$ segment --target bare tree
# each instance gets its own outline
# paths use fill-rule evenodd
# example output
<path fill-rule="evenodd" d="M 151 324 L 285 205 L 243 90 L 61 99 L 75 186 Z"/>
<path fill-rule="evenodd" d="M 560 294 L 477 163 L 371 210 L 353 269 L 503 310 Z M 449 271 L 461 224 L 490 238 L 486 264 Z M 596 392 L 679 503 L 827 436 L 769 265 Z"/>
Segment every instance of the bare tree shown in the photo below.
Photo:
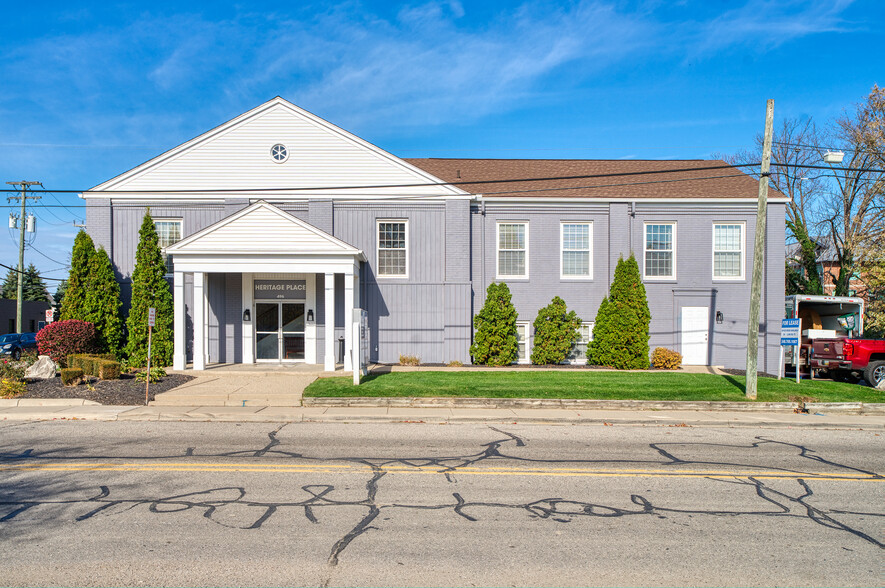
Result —
<path fill-rule="evenodd" d="M 835 287 L 835 295 L 848 295 L 852 276 L 858 274 L 863 264 L 863 253 L 872 249 L 868 246 L 885 235 L 885 175 L 882 171 L 885 160 L 885 126 L 885 92 L 875 85 L 866 101 L 856 105 L 854 112 L 845 114 L 835 121 L 832 133 L 834 143 L 842 144 L 848 155 L 841 166 L 833 164 L 829 192 L 822 210 L 822 220 L 827 229 L 828 237 L 836 258 L 838 274 L 831 272 Z"/>

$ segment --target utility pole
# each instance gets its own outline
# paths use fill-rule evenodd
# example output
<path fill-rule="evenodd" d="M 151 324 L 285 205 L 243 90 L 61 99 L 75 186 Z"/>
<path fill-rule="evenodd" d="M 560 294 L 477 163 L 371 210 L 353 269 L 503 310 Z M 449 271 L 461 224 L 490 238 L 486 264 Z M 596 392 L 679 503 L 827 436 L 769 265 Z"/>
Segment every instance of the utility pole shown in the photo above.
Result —
<path fill-rule="evenodd" d="M 767 198 L 770 173 L 771 147 L 772 143 L 774 99 L 768 99 L 767 104 L 760 179 L 759 184 L 757 213 L 754 243 L 754 255 L 748 329 L 745 396 L 750 399 L 757 399 L 758 341 L 760 306 L 763 276 L 764 254 L 766 240 L 767 210 Z"/>
<path fill-rule="evenodd" d="M 42 187 L 42 183 L 38 181 L 22 181 L 18 182 L 8 181 L 7 185 L 20 186 L 21 190 L 21 196 L 14 196 L 8 197 L 8 200 L 20 200 L 21 205 L 19 221 L 20 227 L 19 257 L 18 272 L 17 297 L 16 324 L 16 329 L 19 333 L 23 332 L 22 326 L 23 302 L 24 262 L 24 241 L 27 222 L 26 211 L 26 203 L 28 199 L 39 200 L 42 196 L 27 196 L 27 190 L 30 186 L 37 185 Z"/>

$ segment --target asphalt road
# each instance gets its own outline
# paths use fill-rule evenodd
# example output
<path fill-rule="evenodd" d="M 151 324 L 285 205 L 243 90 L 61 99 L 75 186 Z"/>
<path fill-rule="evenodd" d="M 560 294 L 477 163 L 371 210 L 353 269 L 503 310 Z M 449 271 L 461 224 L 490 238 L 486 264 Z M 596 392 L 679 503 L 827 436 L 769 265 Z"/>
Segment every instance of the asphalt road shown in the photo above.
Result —
<path fill-rule="evenodd" d="M 885 557 L 885 437 L 873 431 L 590 426 L 514 426 L 397 424 L 305 424 L 24 422 L 0 424 L 0 585 L 361 585 L 865 585 L 882 586 Z"/>

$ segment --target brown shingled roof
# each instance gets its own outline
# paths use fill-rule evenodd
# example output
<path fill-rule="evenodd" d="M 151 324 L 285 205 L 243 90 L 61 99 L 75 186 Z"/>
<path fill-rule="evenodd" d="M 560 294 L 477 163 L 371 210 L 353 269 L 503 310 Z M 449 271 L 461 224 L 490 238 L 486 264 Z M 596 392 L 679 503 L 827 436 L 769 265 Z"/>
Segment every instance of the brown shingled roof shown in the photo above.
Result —
<path fill-rule="evenodd" d="M 450 159 L 424 158 L 420 159 L 404 159 L 409 163 L 445 181 L 450 182 L 466 192 L 493 197 L 578 198 L 758 198 L 758 180 L 720 160 L 561 160 L 539 159 Z M 580 178 L 561 180 L 509 181 L 498 183 L 476 184 L 464 183 L 488 181 L 628 173 L 637 172 L 669 172 L 594 178 Z M 782 193 L 770 189 L 768 197 L 785 197 Z M 729 166 L 721 169 L 700 169 L 718 166 Z"/>

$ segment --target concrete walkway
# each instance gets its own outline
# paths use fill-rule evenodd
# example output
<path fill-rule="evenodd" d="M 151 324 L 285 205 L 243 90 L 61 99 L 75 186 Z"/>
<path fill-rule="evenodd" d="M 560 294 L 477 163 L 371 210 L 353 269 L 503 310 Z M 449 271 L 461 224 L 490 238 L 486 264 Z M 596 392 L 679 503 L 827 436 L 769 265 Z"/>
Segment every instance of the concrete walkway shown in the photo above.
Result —
<path fill-rule="evenodd" d="M 707 410 L 654 410 L 618 409 L 615 403 L 610 409 L 526 408 L 398 407 L 394 406 L 261 407 L 237 406 L 105 406 L 81 400 L 67 401 L 56 399 L 0 400 L 0 420 L 13 421 L 80 420 L 117 421 L 298 422 L 342 422 L 431 423 L 446 424 L 483 422 L 504 424 L 615 425 L 749 427 L 766 428 L 819 428 L 885 430 L 885 414 L 829 414 L 821 412 L 800 415 L 792 412 Z"/>
<path fill-rule="evenodd" d="M 317 374 L 303 373 L 277 373 L 264 371 L 248 374 L 210 372 L 198 375 L 193 372 L 187 373 L 195 379 L 164 393 L 157 394 L 151 404 L 157 406 L 205 406 L 228 407 L 292 407 L 301 406 L 304 389 L 317 378 Z"/>

